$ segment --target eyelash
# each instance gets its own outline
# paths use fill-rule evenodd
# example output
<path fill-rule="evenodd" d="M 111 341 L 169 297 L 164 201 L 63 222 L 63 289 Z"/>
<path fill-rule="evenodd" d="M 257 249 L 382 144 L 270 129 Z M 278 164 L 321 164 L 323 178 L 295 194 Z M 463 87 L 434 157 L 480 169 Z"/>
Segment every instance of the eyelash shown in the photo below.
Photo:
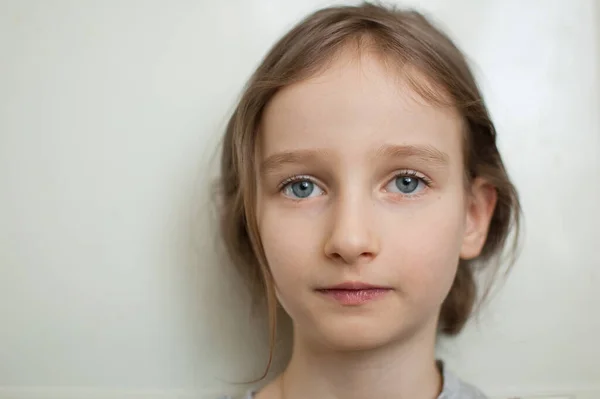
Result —
<path fill-rule="evenodd" d="M 428 187 L 432 187 L 433 182 L 430 178 L 423 174 L 414 170 L 406 169 L 397 171 L 388 181 L 401 177 L 412 177 L 420 179 Z M 285 187 L 292 183 L 306 180 L 311 182 L 317 185 L 321 185 L 318 181 L 312 177 L 308 175 L 294 175 L 287 178 L 281 182 L 278 186 L 278 191 L 282 191 Z"/>
<path fill-rule="evenodd" d="M 423 174 L 414 170 L 411 170 L 407 169 L 405 170 L 401 170 L 395 173 L 393 177 L 391 178 L 394 179 L 400 177 L 414 177 L 419 179 L 423 181 L 427 187 L 430 187 L 433 183 L 433 182 L 430 178 Z"/>
<path fill-rule="evenodd" d="M 282 191 L 286 186 L 292 183 L 300 181 L 304 181 L 306 180 L 318 185 L 320 185 L 321 184 L 312 177 L 308 175 L 294 175 L 287 178 L 278 185 L 278 191 Z"/>

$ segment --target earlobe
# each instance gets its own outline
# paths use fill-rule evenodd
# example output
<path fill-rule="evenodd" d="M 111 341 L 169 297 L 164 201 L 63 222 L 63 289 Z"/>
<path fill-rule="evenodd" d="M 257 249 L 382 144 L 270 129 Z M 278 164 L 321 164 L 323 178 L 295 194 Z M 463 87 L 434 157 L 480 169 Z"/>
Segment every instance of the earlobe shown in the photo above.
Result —
<path fill-rule="evenodd" d="M 497 200 L 497 192 L 496 188 L 484 179 L 478 177 L 473 182 L 471 186 L 471 191 L 468 200 L 465 229 L 461 251 L 460 255 L 461 259 L 472 259 L 479 256 L 486 241 L 492 216 L 494 212 Z"/>

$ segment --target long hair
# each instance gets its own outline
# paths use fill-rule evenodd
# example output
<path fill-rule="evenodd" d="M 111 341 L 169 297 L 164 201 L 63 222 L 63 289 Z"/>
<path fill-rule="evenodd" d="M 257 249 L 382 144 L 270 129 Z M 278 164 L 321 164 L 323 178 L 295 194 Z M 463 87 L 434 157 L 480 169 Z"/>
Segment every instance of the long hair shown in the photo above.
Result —
<path fill-rule="evenodd" d="M 463 149 L 466 188 L 475 177 L 484 177 L 497 190 L 497 202 L 483 249 L 477 259 L 460 261 L 454 282 L 441 308 L 439 322 L 439 332 L 452 336 L 461 330 L 471 314 L 478 294 L 475 272 L 480 269 L 497 271 L 512 228 L 515 232 L 513 246 L 508 252 L 514 253 L 518 238 L 520 206 L 516 190 L 508 176 L 496 145 L 496 131 L 473 75 L 462 53 L 450 39 L 419 12 L 392 8 L 365 3 L 361 5 L 326 8 L 311 14 L 294 27 L 272 47 L 251 77 L 227 126 L 222 146 L 219 194 L 221 232 L 228 254 L 235 265 L 251 285 L 257 301 L 264 301 L 269 313 L 270 341 L 270 354 L 264 377 L 271 366 L 275 342 L 277 303 L 274 284 L 258 231 L 256 216 L 256 145 L 263 111 L 276 92 L 284 87 L 311 77 L 324 69 L 341 51 L 350 48 L 359 51 L 367 47 L 377 53 L 387 64 L 398 68 L 411 67 L 426 79 L 407 78 L 419 95 L 433 104 L 456 107 L 465 122 Z"/>

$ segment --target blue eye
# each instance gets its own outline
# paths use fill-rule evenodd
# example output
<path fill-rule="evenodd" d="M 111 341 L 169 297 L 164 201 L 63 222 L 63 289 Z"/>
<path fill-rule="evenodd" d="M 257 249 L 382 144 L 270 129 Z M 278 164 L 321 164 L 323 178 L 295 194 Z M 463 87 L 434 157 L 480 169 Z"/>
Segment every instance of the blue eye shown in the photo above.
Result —
<path fill-rule="evenodd" d="M 408 194 L 414 192 L 418 188 L 419 184 L 419 179 L 412 177 L 404 176 L 402 177 L 397 177 L 395 180 L 395 184 L 399 191 L 404 192 L 402 193 Z"/>
<path fill-rule="evenodd" d="M 399 193 L 409 195 L 417 193 L 423 190 L 427 185 L 424 177 L 417 176 L 413 173 L 404 173 L 398 175 L 389 182 L 386 187 L 386 191 L 391 192 Z"/>
<path fill-rule="evenodd" d="M 302 179 L 288 183 L 284 186 L 282 190 L 283 194 L 291 198 L 296 199 L 302 199 L 322 195 L 324 191 L 315 184 L 315 183 L 308 179 Z"/>

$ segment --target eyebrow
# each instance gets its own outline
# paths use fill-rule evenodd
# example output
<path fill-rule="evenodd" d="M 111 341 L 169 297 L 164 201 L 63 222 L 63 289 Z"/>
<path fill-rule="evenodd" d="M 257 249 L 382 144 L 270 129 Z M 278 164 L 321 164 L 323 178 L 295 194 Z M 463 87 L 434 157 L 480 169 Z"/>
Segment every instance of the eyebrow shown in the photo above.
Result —
<path fill-rule="evenodd" d="M 375 158 L 416 158 L 438 167 L 443 167 L 447 166 L 449 162 L 449 158 L 447 154 L 432 146 L 427 145 L 423 146 L 409 145 L 382 145 L 374 154 Z M 301 164 L 308 165 L 317 163 L 321 160 L 331 158 L 332 154 L 328 151 L 323 149 L 301 149 L 303 150 L 284 151 L 269 156 L 260 164 L 260 172 L 264 174 L 268 174 L 276 171 L 285 165 L 294 164 Z"/>
<path fill-rule="evenodd" d="M 393 158 L 416 158 L 438 167 L 446 167 L 449 162 L 449 156 L 445 153 L 430 145 L 419 146 L 413 145 L 384 145 L 377 150 L 376 155 L 378 157 Z"/>
<path fill-rule="evenodd" d="M 261 173 L 266 174 L 276 171 L 284 165 L 293 164 L 313 164 L 324 158 L 326 159 L 332 156 L 328 151 L 321 149 L 301 149 L 303 150 L 285 151 L 274 154 L 266 158 L 261 164 Z"/>

